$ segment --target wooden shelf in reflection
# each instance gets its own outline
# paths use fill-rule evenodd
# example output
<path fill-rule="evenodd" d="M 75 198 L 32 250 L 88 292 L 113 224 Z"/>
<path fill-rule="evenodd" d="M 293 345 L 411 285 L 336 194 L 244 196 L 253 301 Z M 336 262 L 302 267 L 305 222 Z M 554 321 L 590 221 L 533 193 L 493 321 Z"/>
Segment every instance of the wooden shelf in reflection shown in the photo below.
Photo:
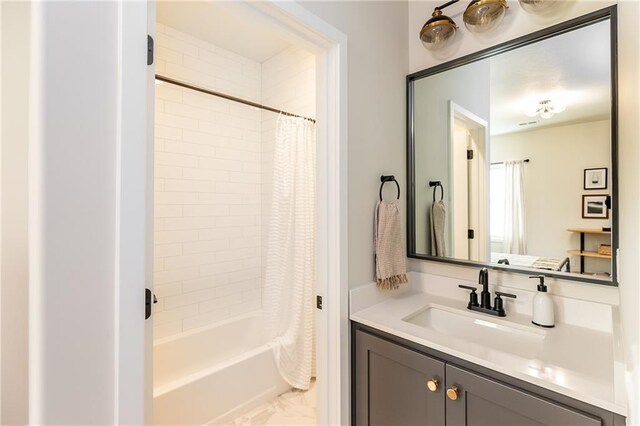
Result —
<path fill-rule="evenodd" d="M 607 259 L 611 259 L 611 255 L 603 255 L 596 252 L 590 251 L 585 251 L 581 252 L 580 250 L 569 250 L 566 252 L 570 255 L 576 256 L 589 257 Z"/>
<path fill-rule="evenodd" d="M 572 232 L 578 233 L 593 234 L 611 234 L 611 231 L 604 231 L 600 229 L 586 228 L 568 228 L 567 231 Z"/>

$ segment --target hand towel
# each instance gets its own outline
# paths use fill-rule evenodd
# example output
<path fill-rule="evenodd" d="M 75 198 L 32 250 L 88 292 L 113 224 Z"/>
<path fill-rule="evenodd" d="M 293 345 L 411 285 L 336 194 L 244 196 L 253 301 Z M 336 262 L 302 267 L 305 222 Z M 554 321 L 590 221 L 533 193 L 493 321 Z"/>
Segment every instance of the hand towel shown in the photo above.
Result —
<path fill-rule="evenodd" d="M 445 229 L 446 209 L 443 201 L 437 201 L 432 204 L 431 208 L 430 217 L 431 251 L 431 256 L 445 256 Z"/>
<path fill-rule="evenodd" d="M 397 289 L 400 284 L 408 282 L 406 271 L 406 258 L 402 241 L 401 226 L 401 221 L 398 201 L 388 202 L 381 200 L 376 206 L 374 218 L 374 241 L 377 287 L 384 289 Z"/>

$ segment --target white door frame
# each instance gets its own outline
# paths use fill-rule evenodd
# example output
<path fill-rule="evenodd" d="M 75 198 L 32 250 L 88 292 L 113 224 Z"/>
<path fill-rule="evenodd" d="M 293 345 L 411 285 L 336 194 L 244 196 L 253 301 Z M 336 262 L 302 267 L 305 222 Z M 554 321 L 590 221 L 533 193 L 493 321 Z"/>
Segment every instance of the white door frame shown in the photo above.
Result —
<path fill-rule="evenodd" d="M 318 207 L 317 270 L 317 293 L 323 297 L 324 305 L 317 318 L 318 424 L 348 424 L 350 416 L 349 391 L 349 356 L 347 239 L 347 39 L 345 35 L 295 2 L 252 2 L 244 1 L 234 2 L 235 7 L 243 7 L 247 13 L 257 13 L 316 54 L 317 108 L 317 203 Z M 154 9 L 152 4 L 122 1 L 121 29 L 120 112 L 120 131 L 118 166 L 118 250 L 116 257 L 118 276 L 116 303 L 116 354 L 115 419 L 118 424 L 139 424 L 149 419 L 150 392 L 143 379 L 150 363 L 145 361 L 144 328 L 140 315 L 144 287 L 150 287 L 151 270 L 145 260 L 150 254 L 147 238 L 149 231 L 145 224 L 153 207 L 148 198 L 151 183 L 148 179 L 152 165 L 147 164 L 153 144 L 153 116 L 148 113 L 148 68 L 140 58 L 146 45 L 146 34 L 154 32 L 153 25 L 146 22 L 153 19 Z"/>

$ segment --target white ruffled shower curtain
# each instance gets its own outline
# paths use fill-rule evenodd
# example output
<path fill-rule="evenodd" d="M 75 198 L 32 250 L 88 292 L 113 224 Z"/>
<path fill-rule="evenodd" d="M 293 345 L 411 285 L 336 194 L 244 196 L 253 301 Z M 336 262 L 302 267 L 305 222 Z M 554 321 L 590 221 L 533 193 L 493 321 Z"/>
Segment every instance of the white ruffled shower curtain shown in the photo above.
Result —
<path fill-rule="evenodd" d="M 526 254 L 526 222 L 525 209 L 524 186 L 524 161 L 508 161 L 504 163 L 505 183 L 505 198 L 504 233 L 504 250 L 506 253 L 519 254 Z"/>
<path fill-rule="evenodd" d="M 270 219 L 268 229 L 266 267 L 263 300 L 267 329 L 278 368 L 283 378 L 294 388 L 308 389 L 315 369 L 315 343 L 314 300 L 316 281 L 316 206 L 315 173 L 316 168 L 315 131 L 313 123 L 307 120 L 280 115 L 277 122 L 274 161 L 273 189 Z"/>

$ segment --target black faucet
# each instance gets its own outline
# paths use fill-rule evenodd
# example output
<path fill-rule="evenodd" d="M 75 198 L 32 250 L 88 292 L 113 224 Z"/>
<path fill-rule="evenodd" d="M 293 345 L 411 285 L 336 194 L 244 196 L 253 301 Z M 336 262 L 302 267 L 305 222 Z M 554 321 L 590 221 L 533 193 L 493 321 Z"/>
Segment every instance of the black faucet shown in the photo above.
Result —
<path fill-rule="evenodd" d="M 502 317 L 506 316 L 506 314 L 501 296 L 513 298 L 516 298 L 516 295 L 495 291 L 496 296 L 494 300 L 494 307 L 491 306 L 491 294 L 488 288 L 488 269 L 483 267 L 480 271 L 478 284 L 482 285 L 482 291 L 480 295 L 480 305 L 478 302 L 477 288 L 471 286 L 459 285 L 460 288 L 471 290 L 469 303 L 466 308 L 471 310 Z"/>
<path fill-rule="evenodd" d="M 480 307 L 483 308 L 491 309 L 491 295 L 488 289 L 488 268 L 481 268 L 479 275 L 478 284 L 482 285 L 482 291 L 480 295 Z"/>

